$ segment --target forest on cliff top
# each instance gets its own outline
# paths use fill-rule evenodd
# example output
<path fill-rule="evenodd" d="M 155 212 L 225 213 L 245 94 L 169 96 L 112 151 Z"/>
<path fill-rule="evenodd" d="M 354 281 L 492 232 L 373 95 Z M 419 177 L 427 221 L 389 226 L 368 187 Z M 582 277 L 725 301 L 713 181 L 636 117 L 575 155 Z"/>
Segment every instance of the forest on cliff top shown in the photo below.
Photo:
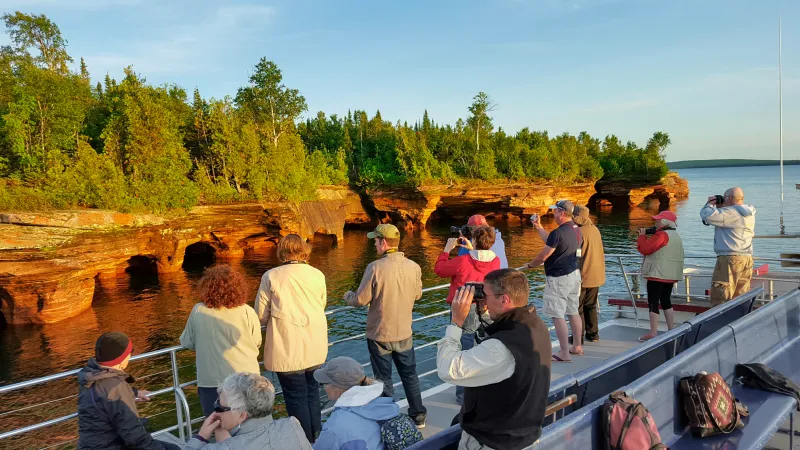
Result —
<path fill-rule="evenodd" d="M 301 201 L 315 198 L 319 185 L 349 185 L 360 189 L 451 184 L 481 180 L 489 182 L 543 182 L 563 184 L 604 179 L 656 181 L 666 174 L 665 151 L 671 140 L 665 132 L 655 132 L 643 148 L 610 134 L 601 140 L 583 132 L 576 136 L 566 133 L 555 136 L 525 128 L 511 135 L 493 123 L 491 113 L 497 107 L 485 92 L 477 93 L 466 110 L 468 116 L 451 125 L 434 122 L 426 112 L 415 123 L 386 121 L 378 111 L 371 116 L 359 109 L 341 115 L 319 112 L 304 119 L 308 104 L 298 89 L 287 86 L 277 65 L 263 57 L 255 66 L 250 77 L 235 94 L 221 99 L 204 98 L 196 88 L 190 98 L 185 89 L 173 84 L 154 86 L 128 66 L 121 81 L 107 75 L 95 84 L 82 57 L 77 64 L 67 51 L 67 42 L 56 24 L 44 16 L 18 12 L 1 16 L 12 44 L 0 48 L 0 210 L 26 210 L 81 207 L 158 212 L 189 208 L 199 203 L 214 204 L 256 199 Z"/>

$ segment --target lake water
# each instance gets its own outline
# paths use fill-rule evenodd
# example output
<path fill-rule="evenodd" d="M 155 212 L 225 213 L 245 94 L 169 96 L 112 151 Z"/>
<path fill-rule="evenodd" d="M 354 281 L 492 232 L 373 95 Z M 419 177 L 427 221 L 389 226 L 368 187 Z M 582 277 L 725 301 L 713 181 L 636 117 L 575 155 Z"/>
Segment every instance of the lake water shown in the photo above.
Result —
<path fill-rule="evenodd" d="M 98 285 L 91 310 L 56 324 L 15 326 L 0 331 L 0 385 L 80 367 L 92 355 L 96 337 L 104 331 L 124 331 L 133 339 L 137 353 L 176 345 L 188 314 L 197 300 L 194 290 L 202 271 L 196 270 L 163 275 L 126 275 Z M 678 226 L 688 255 L 713 255 L 713 230 L 700 222 L 698 213 L 709 195 L 722 194 L 725 189 L 738 185 L 744 189 L 747 202 L 757 208 L 757 234 L 777 234 L 779 230 L 780 197 L 779 170 L 776 166 L 715 169 L 683 169 L 679 174 L 689 181 L 691 196 L 670 207 L 678 216 Z M 343 292 L 357 287 L 366 265 L 377 257 L 363 230 L 346 230 L 344 244 L 334 248 L 328 239 L 315 240 L 311 263 L 326 275 L 329 291 L 329 307 L 340 306 Z M 5 431 L 30 422 L 33 411 L 17 414 L 4 413 L 33 403 L 62 398 L 43 411 L 36 409 L 35 417 L 50 418 L 55 413 L 74 411 L 74 382 L 70 380 L 16 395 L 4 395 L 0 410 L 0 431 Z M 630 211 L 602 210 L 592 213 L 602 234 L 607 253 L 635 254 L 636 229 L 652 225 L 650 216 L 658 210 L 635 208 Z M 433 265 L 448 236 L 449 223 L 438 223 L 402 236 L 401 251 L 422 266 L 424 287 L 448 282 L 433 274 Z M 529 260 L 544 246 L 531 226 L 497 221 L 494 225 L 502 232 L 510 265 L 516 268 Z M 800 191 L 793 184 L 800 182 L 800 166 L 787 166 L 784 211 L 787 232 L 800 233 Z M 273 248 L 230 262 L 242 270 L 250 283 L 253 297 L 262 273 L 278 263 Z M 334 340 L 364 332 L 366 309 L 331 315 L 329 322 L 329 339 Z M 151 390 L 165 386 L 170 382 L 168 370 L 166 358 L 149 362 L 132 364 L 130 370 Z M 781 252 L 800 253 L 800 239 L 762 239 L 755 242 L 756 256 L 775 257 Z M 438 339 L 450 318 L 443 315 L 415 323 L 414 329 L 417 346 Z M 415 316 L 419 317 L 444 310 L 447 289 L 425 294 L 415 307 Z M 362 362 L 368 362 L 365 340 L 358 339 L 330 347 L 330 356 L 349 355 Z M 418 373 L 435 369 L 435 345 L 417 351 Z M 173 417 L 175 413 L 165 410 L 172 401 L 170 395 L 162 401 L 153 402 L 142 409 L 143 415 Z M 180 358 L 182 382 L 194 379 L 193 355 L 184 351 Z M 544 273 L 537 269 L 528 273 L 533 286 L 531 300 L 540 303 Z M 610 277 L 604 291 L 625 291 L 622 277 Z M 435 374 L 421 379 L 424 388 L 439 383 Z M 637 260 L 630 259 L 625 262 L 635 269 Z M 549 221 L 545 226 L 551 228 L 555 225 Z"/>

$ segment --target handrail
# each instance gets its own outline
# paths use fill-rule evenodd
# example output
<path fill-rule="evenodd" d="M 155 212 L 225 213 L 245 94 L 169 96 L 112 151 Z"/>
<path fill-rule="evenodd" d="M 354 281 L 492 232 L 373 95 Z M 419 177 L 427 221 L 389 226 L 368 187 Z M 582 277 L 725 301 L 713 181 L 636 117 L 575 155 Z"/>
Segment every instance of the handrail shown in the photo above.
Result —
<path fill-rule="evenodd" d="M 173 385 L 151 393 L 151 397 L 174 391 L 176 402 L 176 413 L 178 417 L 178 424 L 156 432 L 153 435 L 178 430 L 181 438 L 185 438 L 185 430 L 191 435 L 191 423 L 199 421 L 190 419 L 189 405 L 182 388 L 188 386 L 196 384 L 196 380 L 185 383 L 179 383 L 175 352 L 189 350 L 179 345 L 143 353 L 132 357 L 131 362 L 171 354 Z M 77 375 L 81 368 L 67 371 L 3 386 L 0 386 L 0 394 L 6 393 Z M 76 418 L 78 413 L 73 413 L 67 415 L 6 432 L 0 434 L 0 440 L 33 431 L 52 425 Z M 641 254 L 605 254 L 606 258 L 615 258 L 622 269 L 620 273 L 625 279 L 629 294 L 633 300 L 634 295 L 627 280 L 627 275 L 638 275 L 634 272 L 626 272 L 622 263 L 622 258 L 641 258 Z M 356 307 L 346 306 L 325 311 L 326 316 L 357 309 Z M 447 314 L 449 309 L 413 319 L 412 323 Z M 328 343 L 329 346 L 364 337 L 363 333 Z M 755 257 L 755 260 L 800 262 L 800 260 L 783 258 L 765 258 Z M 422 293 L 448 288 L 450 284 L 442 284 L 422 289 Z M 686 258 L 703 259 L 712 259 L 716 256 L 687 255 Z M 438 340 L 421 345 L 417 348 L 422 348 L 437 344 Z M 419 375 L 423 377 L 435 373 L 434 370 Z M 520 267 L 515 270 L 521 270 L 526 267 Z M 781 279 L 774 279 L 778 281 L 788 281 Z M 550 332 L 554 327 L 549 327 Z M 634 305 L 634 314 L 636 310 Z"/>

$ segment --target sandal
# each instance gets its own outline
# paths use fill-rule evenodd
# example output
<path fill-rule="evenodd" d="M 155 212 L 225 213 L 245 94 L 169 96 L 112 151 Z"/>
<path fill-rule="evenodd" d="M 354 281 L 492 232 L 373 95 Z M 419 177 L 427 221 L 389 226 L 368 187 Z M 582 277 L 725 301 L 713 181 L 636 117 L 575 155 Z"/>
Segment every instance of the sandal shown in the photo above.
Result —
<path fill-rule="evenodd" d="M 654 338 L 656 336 L 649 334 L 648 334 L 638 338 L 638 341 L 641 342 L 645 342 Z"/>
<path fill-rule="evenodd" d="M 551 361 L 556 362 L 571 363 L 574 361 L 571 359 L 566 359 L 568 360 L 563 359 L 559 356 L 555 354 L 551 355 Z"/>
<path fill-rule="evenodd" d="M 576 352 L 571 349 L 569 352 L 570 354 L 578 356 L 584 356 L 584 352 L 582 349 L 580 352 Z"/>

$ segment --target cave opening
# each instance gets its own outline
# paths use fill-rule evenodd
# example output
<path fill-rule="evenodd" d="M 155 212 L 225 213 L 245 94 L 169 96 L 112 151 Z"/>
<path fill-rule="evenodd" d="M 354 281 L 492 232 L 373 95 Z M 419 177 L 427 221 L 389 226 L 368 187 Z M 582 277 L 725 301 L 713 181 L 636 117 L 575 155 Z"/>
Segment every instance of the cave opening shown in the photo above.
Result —
<path fill-rule="evenodd" d="M 212 266 L 216 261 L 217 257 L 216 253 L 217 249 L 210 244 L 205 242 L 197 242 L 188 246 L 185 251 L 182 266 L 184 270 L 192 272 L 197 271 L 201 271 L 208 267 Z"/>
<path fill-rule="evenodd" d="M 158 273 L 157 258 L 152 255 L 136 255 L 127 260 L 128 267 L 125 270 L 126 273 L 140 275 L 150 275 Z"/>

